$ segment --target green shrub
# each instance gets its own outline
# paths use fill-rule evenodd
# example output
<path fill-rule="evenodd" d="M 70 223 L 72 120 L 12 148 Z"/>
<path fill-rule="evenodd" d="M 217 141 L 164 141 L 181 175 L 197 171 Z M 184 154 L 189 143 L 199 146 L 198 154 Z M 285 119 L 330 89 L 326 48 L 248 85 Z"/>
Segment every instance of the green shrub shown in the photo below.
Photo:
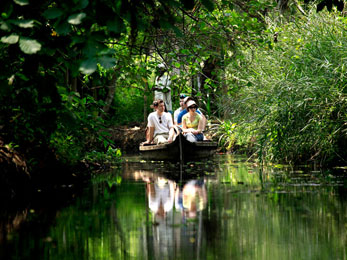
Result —
<path fill-rule="evenodd" d="M 240 129 L 247 127 L 251 129 L 250 133 L 255 136 L 259 149 L 259 155 L 269 160 L 282 161 L 296 163 L 311 160 L 316 160 L 323 164 L 339 161 L 345 163 L 346 154 L 344 146 L 347 138 L 347 107 L 346 88 L 347 80 L 346 76 L 347 32 L 345 28 L 347 19 L 339 16 L 334 13 L 313 13 L 306 17 L 284 24 L 270 23 L 267 35 L 263 37 L 272 40 L 274 33 L 278 33 L 278 42 L 273 42 L 268 46 L 260 48 L 255 47 L 244 49 L 238 61 L 228 67 L 229 76 L 228 80 L 230 85 L 238 85 L 238 91 L 234 93 L 227 105 L 223 104 L 223 109 L 227 111 L 237 125 L 235 133 Z"/>

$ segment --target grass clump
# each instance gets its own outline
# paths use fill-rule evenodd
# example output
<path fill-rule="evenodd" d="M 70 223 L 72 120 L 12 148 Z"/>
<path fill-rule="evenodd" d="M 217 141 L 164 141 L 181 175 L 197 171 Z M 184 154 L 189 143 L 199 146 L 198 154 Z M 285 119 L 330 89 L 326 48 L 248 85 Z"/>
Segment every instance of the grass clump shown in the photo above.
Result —
<path fill-rule="evenodd" d="M 231 86 L 238 85 L 237 90 L 232 95 L 229 102 L 223 102 L 221 107 L 237 126 L 233 131 L 235 135 L 239 129 L 250 129 L 249 136 L 253 136 L 257 146 L 259 159 L 296 163 L 314 160 L 321 164 L 338 163 L 345 164 L 347 156 L 345 148 L 347 141 L 347 104 L 346 89 L 347 79 L 346 75 L 347 65 L 347 34 L 346 27 L 347 19 L 335 13 L 313 12 L 307 16 L 285 24 L 270 22 L 265 38 L 271 43 L 266 46 L 245 48 L 240 52 L 238 62 L 229 65 L 227 69 L 229 76 L 227 80 Z M 226 129 L 224 122 L 221 129 Z M 277 35 L 277 41 L 272 40 Z"/>

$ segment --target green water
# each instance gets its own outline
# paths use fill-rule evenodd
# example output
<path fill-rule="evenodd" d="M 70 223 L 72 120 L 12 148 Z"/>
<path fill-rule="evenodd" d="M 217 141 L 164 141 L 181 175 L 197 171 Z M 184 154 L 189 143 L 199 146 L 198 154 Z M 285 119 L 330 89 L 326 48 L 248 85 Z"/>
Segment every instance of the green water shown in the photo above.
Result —
<path fill-rule="evenodd" d="M 145 162 L 137 157 L 127 157 L 121 169 L 115 168 L 108 172 L 95 174 L 91 183 L 86 183 L 82 191 L 74 193 L 72 188 L 67 186 L 54 193 L 40 197 L 31 205 L 13 210 L 5 210 L 1 215 L 0 259 L 200 259 L 347 259 L 347 215 L 345 169 L 337 173 L 327 171 L 323 172 L 306 167 L 295 169 L 279 166 L 268 166 L 261 169 L 256 165 L 246 162 L 245 158 L 226 155 L 216 155 L 213 159 L 183 165 L 158 162 Z"/>

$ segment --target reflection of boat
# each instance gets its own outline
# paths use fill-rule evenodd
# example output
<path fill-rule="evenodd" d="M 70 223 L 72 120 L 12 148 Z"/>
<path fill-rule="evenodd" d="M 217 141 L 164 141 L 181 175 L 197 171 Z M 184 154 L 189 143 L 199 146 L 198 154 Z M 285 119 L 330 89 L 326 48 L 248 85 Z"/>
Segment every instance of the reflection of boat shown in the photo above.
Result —
<path fill-rule="evenodd" d="M 157 160 L 166 160 L 181 161 L 194 160 L 209 157 L 215 152 L 217 147 L 217 143 L 209 140 L 199 141 L 194 143 L 187 141 L 185 137 L 180 133 L 175 140 L 171 143 L 147 145 L 143 145 L 141 144 L 139 148 L 141 155 L 144 159 Z"/>

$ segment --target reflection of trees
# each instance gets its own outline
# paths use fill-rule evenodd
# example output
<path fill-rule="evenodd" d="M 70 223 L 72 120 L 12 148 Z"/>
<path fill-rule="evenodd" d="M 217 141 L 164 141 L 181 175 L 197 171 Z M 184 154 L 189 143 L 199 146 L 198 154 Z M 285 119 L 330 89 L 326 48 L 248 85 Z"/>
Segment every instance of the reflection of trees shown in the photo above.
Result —
<path fill-rule="evenodd" d="M 238 256 L 242 259 L 344 259 L 343 253 L 346 243 L 346 231 L 344 219 L 347 213 L 345 203 L 336 199 L 335 189 L 327 187 L 320 188 L 311 186 L 289 187 L 285 190 L 278 187 L 268 187 L 268 191 L 261 193 L 250 191 L 248 187 L 243 187 L 239 184 L 238 192 L 234 193 L 232 185 L 221 185 L 217 183 L 211 183 L 208 187 L 209 203 L 204 214 L 204 228 L 210 232 L 204 238 L 206 242 L 203 254 L 207 254 L 214 250 L 220 258 L 230 258 L 230 256 Z"/>
<path fill-rule="evenodd" d="M 217 171 L 215 177 L 179 182 L 165 175 L 159 165 L 155 165 L 155 171 L 135 169 L 129 169 L 125 175 L 118 176 L 98 177 L 98 181 L 93 181 L 93 186 L 86 190 L 83 196 L 76 198 L 74 204 L 57 212 L 55 224 L 48 233 L 31 243 L 27 242 L 21 244 L 17 251 L 22 250 L 31 253 L 29 247 L 36 243 L 36 251 L 45 256 L 40 259 L 122 259 L 126 258 L 149 259 L 235 259 L 344 259 L 346 240 L 345 218 L 347 214 L 345 201 L 338 189 L 331 187 L 323 187 L 296 185 L 293 178 L 290 186 L 280 186 L 285 180 L 280 179 L 272 183 L 268 176 L 264 175 L 264 189 L 260 188 L 260 181 L 255 179 L 259 175 L 250 171 L 248 167 L 239 163 L 235 166 L 229 166 Z M 160 207 L 160 201 L 155 203 L 158 207 L 149 206 L 151 198 L 167 197 L 169 204 L 162 203 L 162 212 L 156 215 Z M 167 190 L 159 196 L 157 189 Z M 121 182 L 114 182 L 116 177 Z"/>
<path fill-rule="evenodd" d="M 3 244 L 6 240 L 8 235 L 19 228 L 22 223 L 26 220 L 28 214 L 28 210 L 27 209 L 23 209 L 23 210 L 19 212 L 15 212 L 13 215 L 11 214 L 4 216 L 3 215 L 0 219 L 0 244 Z"/>

